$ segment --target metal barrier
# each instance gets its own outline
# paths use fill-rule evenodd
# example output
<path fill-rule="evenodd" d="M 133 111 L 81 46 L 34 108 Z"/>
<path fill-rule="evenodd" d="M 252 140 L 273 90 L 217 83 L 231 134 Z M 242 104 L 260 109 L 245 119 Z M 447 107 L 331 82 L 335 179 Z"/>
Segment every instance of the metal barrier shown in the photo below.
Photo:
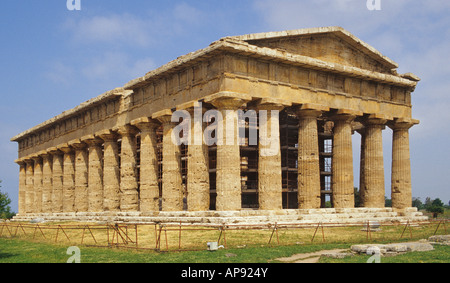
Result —
<path fill-rule="evenodd" d="M 360 227 L 365 228 L 367 240 L 372 240 L 372 225 L 369 221 L 362 223 L 343 223 L 337 224 L 321 223 L 292 223 L 284 224 L 276 223 L 263 225 L 259 224 L 249 225 L 235 224 L 210 225 L 192 224 L 183 224 L 145 223 L 79 224 L 35 224 L 15 222 L 0 222 L 0 238 L 24 238 L 34 240 L 38 237 L 46 241 L 54 241 L 54 243 L 61 243 L 65 241 L 76 244 L 97 247 L 106 247 L 129 248 L 143 250 L 153 250 L 159 252 L 204 250 L 203 244 L 211 239 L 202 238 L 208 232 L 216 232 L 217 242 L 227 248 L 227 236 L 233 231 L 241 232 L 239 236 L 249 231 L 264 231 L 257 237 L 262 237 L 267 232 L 268 239 L 267 244 L 271 245 L 276 237 L 277 245 L 280 245 L 279 231 L 314 229 L 310 242 L 313 243 L 320 228 L 322 237 L 322 243 L 326 243 L 325 228 Z M 408 227 L 410 238 L 413 238 L 411 226 L 429 225 L 430 230 L 432 225 L 437 225 L 433 235 L 441 228 L 447 233 L 446 224 L 449 219 L 416 222 L 398 223 L 377 223 L 380 227 L 395 226 L 404 226 L 399 240 L 403 238 Z M 201 230 L 200 236 L 195 236 L 200 243 L 187 248 L 183 248 L 183 236 Z M 168 232 L 177 232 L 175 239 L 178 243 L 177 247 L 169 247 Z M 150 241 L 152 232 L 154 236 L 154 242 Z M 69 231 L 76 234 L 71 236 Z M 147 236 L 148 240 L 142 239 Z M 146 244 L 141 243 L 146 240 Z"/>

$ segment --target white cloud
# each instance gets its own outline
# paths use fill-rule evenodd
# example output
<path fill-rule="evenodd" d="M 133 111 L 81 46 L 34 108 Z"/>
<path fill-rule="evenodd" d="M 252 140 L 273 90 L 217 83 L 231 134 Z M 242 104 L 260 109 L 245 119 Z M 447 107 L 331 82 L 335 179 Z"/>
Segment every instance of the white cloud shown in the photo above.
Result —
<path fill-rule="evenodd" d="M 81 70 L 82 75 L 87 79 L 97 81 L 95 80 L 110 81 L 116 83 L 120 82 L 125 83 L 132 79 L 142 76 L 156 67 L 156 65 L 152 58 L 144 58 L 137 60 L 134 59 L 125 52 L 107 52 L 104 54 L 95 58 Z"/>
<path fill-rule="evenodd" d="M 70 19 L 64 24 L 67 30 L 72 33 L 72 37 L 75 42 L 88 44 L 95 43 L 104 43 L 116 45 L 120 45 L 124 44 L 131 45 L 136 45 L 142 47 L 149 46 L 152 42 L 151 34 L 148 31 L 151 27 L 149 22 L 129 14 L 124 14 L 120 15 L 96 16 L 89 18 L 82 18 L 77 22 L 71 19 Z"/>
<path fill-rule="evenodd" d="M 69 85 L 75 75 L 73 67 L 67 65 L 61 62 L 56 62 L 49 65 L 47 72 L 44 72 L 43 76 L 48 79 L 53 83 L 58 84 Z"/>

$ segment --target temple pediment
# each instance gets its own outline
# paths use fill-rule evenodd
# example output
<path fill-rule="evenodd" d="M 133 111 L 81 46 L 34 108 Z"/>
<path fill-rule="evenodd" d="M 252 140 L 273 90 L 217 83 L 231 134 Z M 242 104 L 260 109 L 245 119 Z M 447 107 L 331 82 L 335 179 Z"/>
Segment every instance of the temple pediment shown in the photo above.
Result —
<path fill-rule="evenodd" d="M 280 49 L 290 53 L 306 56 L 324 61 L 345 65 L 382 73 L 392 74 L 394 69 L 398 68 L 398 64 L 393 61 L 382 54 L 374 48 L 353 35 L 341 27 L 327 27 L 325 28 L 320 28 L 302 29 L 279 32 L 260 33 L 231 37 L 231 38 L 244 41 L 252 45 L 274 49 Z"/>

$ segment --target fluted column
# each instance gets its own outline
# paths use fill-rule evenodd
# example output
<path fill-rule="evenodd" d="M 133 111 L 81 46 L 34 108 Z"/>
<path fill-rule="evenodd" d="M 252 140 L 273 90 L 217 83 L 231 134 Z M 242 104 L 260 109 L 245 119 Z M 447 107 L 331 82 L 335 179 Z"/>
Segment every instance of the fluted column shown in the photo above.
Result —
<path fill-rule="evenodd" d="M 382 131 L 384 128 L 387 120 L 370 116 L 364 120 L 365 129 L 363 130 L 361 143 L 362 149 L 362 165 L 361 176 L 362 180 L 360 183 L 360 193 L 361 203 L 363 207 L 381 208 L 385 206 L 385 192 L 384 169 Z"/>
<path fill-rule="evenodd" d="M 206 110 L 198 105 L 194 108 L 188 108 L 191 118 L 190 133 L 188 149 L 187 174 L 187 206 L 189 211 L 207 211 L 210 207 L 210 193 L 209 170 L 209 152 L 207 144 L 203 142 L 203 115 Z"/>
<path fill-rule="evenodd" d="M 285 108 L 285 105 L 264 99 L 256 104 L 256 107 L 259 111 L 259 132 L 258 181 L 258 190 L 259 210 L 282 210 L 282 181 L 281 158 L 279 114 L 280 111 Z M 261 111 L 265 111 L 266 119 L 261 119 Z"/>
<path fill-rule="evenodd" d="M 391 196 L 392 202 L 392 207 L 396 209 L 402 209 L 412 207 L 412 197 L 411 174 L 410 149 L 409 140 L 409 129 L 414 125 L 418 124 L 418 120 L 400 120 L 400 119 L 388 125 L 393 131 L 392 154 Z"/>
<path fill-rule="evenodd" d="M 243 106 L 251 99 L 246 96 L 232 93 L 218 93 L 205 100 L 213 105 L 219 110 L 222 115 L 222 119 L 219 123 L 217 150 L 216 181 L 216 190 L 217 194 L 216 203 L 216 210 L 221 211 L 226 211 L 241 210 L 242 206 L 241 188 L 240 151 L 239 137 L 238 118 L 237 110 Z"/>
<path fill-rule="evenodd" d="M 34 207 L 35 199 L 34 197 L 35 193 L 34 186 L 34 160 L 30 159 L 26 159 L 25 161 L 26 165 L 26 183 L 25 204 L 25 212 L 28 213 L 34 213 L 35 211 Z"/>
<path fill-rule="evenodd" d="M 136 135 L 138 132 L 136 128 L 130 125 L 118 127 L 117 132 L 122 136 L 120 162 L 120 192 L 121 190 L 120 199 L 120 210 L 125 212 L 132 211 L 139 211 L 139 199 L 137 175 L 137 164 L 136 159 L 137 155 L 136 148 Z"/>
<path fill-rule="evenodd" d="M 338 115 L 333 116 L 333 120 L 335 124 L 333 130 L 334 134 L 333 145 L 332 172 L 332 180 L 333 208 L 352 208 L 355 206 L 354 193 L 353 164 L 352 137 L 352 122 L 356 117 L 355 115 L 347 114 L 343 111 L 338 111 Z"/>
<path fill-rule="evenodd" d="M 25 213 L 26 211 L 26 205 L 25 201 L 26 197 L 26 163 L 22 160 L 17 160 L 15 161 L 19 166 L 19 188 L 18 186 L 19 191 L 18 198 L 19 196 L 18 209 L 18 214 L 20 215 Z"/>
<path fill-rule="evenodd" d="M 64 152 L 63 161 L 63 194 L 62 192 L 63 198 L 63 212 L 75 212 L 75 154 L 73 148 L 68 145 L 69 144 L 65 144 L 57 148 Z"/>
<path fill-rule="evenodd" d="M 297 111 L 297 117 L 299 118 L 298 139 L 298 201 L 299 209 L 309 209 L 320 208 L 321 204 L 321 194 L 320 171 L 319 152 L 318 129 L 317 119 L 322 113 L 322 111 L 328 111 L 328 108 L 325 108 L 318 105 L 302 105 Z"/>
<path fill-rule="evenodd" d="M 141 118 L 131 122 L 132 125 L 140 129 L 141 133 L 140 156 L 140 211 L 144 212 L 159 211 L 159 197 L 158 174 L 157 142 L 156 129 L 160 124 L 157 122 L 148 118 Z"/>
<path fill-rule="evenodd" d="M 33 169 L 33 203 L 31 204 L 32 210 L 32 211 L 36 213 L 40 213 L 44 212 L 43 209 L 43 160 L 41 156 L 39 155 L 34 155 L 32 158 L 34 162 Z"/>
<path fill-rule="evenodd" d="M 183 201 L 184 195 L 181 176 L 181 169 L 180 150 L 179 146 L 172 141 L 173 128 L 177 125 L 171 122 L 171 111 L 163 111 L 156 114 L 152 117 L 157 119 L 162 123 L 163 129 L 163 144 L 162 155 L 163 159 L 162 174 L 162 211 L 183 211 Z"/>
<path fill-rule="evenodd" d="M 33 212 L 38 213 L 42 213 L 43 211 L 43 197 L 42 199 L 43 191 L 43 162 L 42 157 L 38 155 L 34 155 L 32 158 L 34 162 L 33 169 L 33 198 L 32 196 L 33 201 L 31 204 L 31 208 Z"/>
<path fill-rule="evenodd" d="M 75 212 L 88 212 L 88 158 L 87 145 L 79 140 L 75 140 L 68 143 L 75 149 L 75 197 L 74 203 L 75 207 Z"/>
<path fill-rule="evenodd" d="M 52 183 L 52 157 L 50 153 L 46 152 L 40 154 L 42 158 L 43 165 L 42 166 L 42 212 L 45 213 L 51 213 L 52 211 L 52 188 L 53 190 Z"/>
<path fill-rule="evenodd" d="M 104 211 L 111 211 L 115 212 L 120 211 L 120 165 L 119 156 L 118 135 L 113 132 L 109 130 L 106 130 L 96 134 L 104 141 L 103 164 L 103 207 Z"/>
<path fill-rule="evenodd" d="M 88 146 L 88 212 L 103 212 L 103 166 L 102 162 L 103 154 L 103 147 L 102 149 L 103 140 L 92 135 L 81 138 Z"/>
<path fill-rule="evenodd" d="M 52 148 L 48 150 L 52 157 L 52 212 L 56 213 L 63 212 L 63 164 L 64 162 L 63 157 L 64 153 L 56 148 Z"/>

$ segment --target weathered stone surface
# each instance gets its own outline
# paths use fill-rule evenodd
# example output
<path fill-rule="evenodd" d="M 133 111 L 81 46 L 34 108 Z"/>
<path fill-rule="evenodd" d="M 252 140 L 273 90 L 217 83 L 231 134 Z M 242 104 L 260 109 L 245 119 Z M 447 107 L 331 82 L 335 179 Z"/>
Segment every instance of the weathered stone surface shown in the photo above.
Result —
<path fill-rule="evenodd" d="M 162 211 L 183 211 L 183 205 L 184 191 L 183 189 L 181 177 L 181 170 L 180 147 L 172 141 L 173 128 L 177 125 L 171 122 L 171 115 L 167 115 L 159 116 L 155 115 L 154 118 L 156 118 L 162 123 L 163 129 L 162 157 L 164 161 L 162 168 Z"/>
<path fill-rule="evenodd" d="M 157 143 L 156 128 L 160 126 L 157 122 L 147 118 L 132 121 L 132 124 L 140 129 L 141 133 L 140 154 L 140 211 L 144 212 L 155 211 L 159 211 L 159 189 L 158 182 Z"/>
<path fill-rule="evenodd" d="M 299 139 L 298 146 L 298 197 L 299 209 L 303 209 L 320 208 L 321 202 L 320 198 L 321 194 L 319 154 L 317 118 L 322 115 L 322 111 L 327 110 L 325 107 L 304 105 L 297 111 L 297 115 L 299 118 L 299 130 L 298 135 Z"/>
<path fill-rule="evenodd" d="M 109 130 L 106 130 L 96 134 L 104 141 L 103 150 L 103 207 L 104 211 L 120 211 L 120 165 L 119 156 L 118 135 Z"/>
<path fill-rule="evenodd" d="M 333 178 L 332 179 L 333 201 L 333 206 L 336 208 L 343 208 L 354 207 L 353 161 L 352 142 L 352 128 L 351 123 L 356 117 L 355 115 L 347 114 L 341 114 L 333 117 L 335 123 L 334 130 L 333 148 L 332 169 Z"/>
<path fill-rule="evenodd" d="M 139 207 L 138 184 L 137 179 L 136 154 L 136 146 L 135 137 L 138 132 L 135 128 L 129 125 L 118 127 L 117 131 L 121 136 L 121 143 L 120 166 L 120 207 L 121 211 L 138 211 Z"/>

